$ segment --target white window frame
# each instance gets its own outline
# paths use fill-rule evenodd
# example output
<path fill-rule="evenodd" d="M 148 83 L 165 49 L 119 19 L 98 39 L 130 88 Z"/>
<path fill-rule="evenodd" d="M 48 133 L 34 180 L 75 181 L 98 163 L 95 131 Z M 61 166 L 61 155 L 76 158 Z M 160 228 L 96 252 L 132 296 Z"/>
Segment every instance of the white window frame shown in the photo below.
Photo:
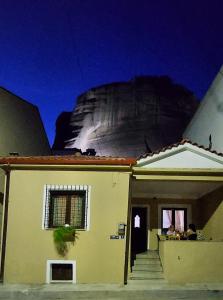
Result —
<path fill-rule="evenodd" d="M 180 208 L 187 209 L 187 225 L 191 223 L 192 223 L 192 205 L 190 204 L 186 204 L 175 203 L 171 204 L 159 204 L 158 207 L 158 234 L 161 234 L 161 220 L 162 216 L 161 214 L 162 208 L 170 208 L 168 209 L 175 208 Z"/>
<path fill-rule="evenodd" d="M 90 200 L 91 190 L 91 186 L 87 185 L 61 185 L 51 184 L 47 184 L 45 185 L 44 186 L 43 197 L 43 201 L 42 220 L 42 229 L 45 230 L 52 229 L 47 226 L 45 221 L 46 215 L 46 208 L 49 204 L 50 196 L 50 192 L 53 191 L 86 191 L 87 200 L 86 203 L 86 209 L 85 213 L 86 217 L 86 227 L 83 229 L 76 229 L 82 231 L 80 230 L 89 231 L 90 229 Z"/>
<path fill-rule="evenodd" d="M 60 283 L 64 282 L 66 283 L 68 282 L 76 284 L 76 261 L 72 260 L 47 260 L 46 267 L 46 282 L 47 284 L 54 283 Z M 71 264 L 72 266 L 72 280 L 52 280 L 52 270 L 51 266 L 54 264 Z"/>

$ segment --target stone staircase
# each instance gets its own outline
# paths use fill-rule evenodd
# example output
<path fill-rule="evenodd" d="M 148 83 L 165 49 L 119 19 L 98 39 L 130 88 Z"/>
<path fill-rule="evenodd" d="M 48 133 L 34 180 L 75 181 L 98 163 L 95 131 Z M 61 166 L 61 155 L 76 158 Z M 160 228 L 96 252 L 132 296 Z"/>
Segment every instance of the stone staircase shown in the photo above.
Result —
<path fill-rule="evenodd" d="M 150 250 L 149 251 L 142 253 L 136 255 L 136 259 L 134 261 L 134 265 L 132 268 L 132 272 L 129 276 L 128 284 L 129 283 L 134 283 L 138 282 L 146 284 L 157 283 L 163 283 L 165 282 L 163 274 L 163 271 L 158 253 L 158 251 L 154 251 Z"/>

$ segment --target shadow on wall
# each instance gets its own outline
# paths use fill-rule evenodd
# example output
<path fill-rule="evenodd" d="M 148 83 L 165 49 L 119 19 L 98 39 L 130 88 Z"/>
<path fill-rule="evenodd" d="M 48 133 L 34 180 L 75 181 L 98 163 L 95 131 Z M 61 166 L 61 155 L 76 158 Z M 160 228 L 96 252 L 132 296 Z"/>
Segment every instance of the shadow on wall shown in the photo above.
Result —
<path fill-rule="evenodd" d="M 208 222 L 209 224 L 211 220 L 213 224 L 218 224 L 220 220 L 218 220 L 221 208 L 220 208 L 223 198 L 223 187 L 221 187 L 209 193 L 210 194 L 205 195 L 199 199 L 200 213 L 200 227 L 201 229 L 208 225 Z"/>
<path fill-rule="evenodd" d="M 0 194 L 0 239 L 1 237 L 1 230 L 2 226 L 3 212 L 3 201 L 4 195 L 1 191 Z"/>
<path fill-rule="evenodd" d="M 3 202 L 4 194 L 0 192 L 0 205 L 3 205 Z"/>

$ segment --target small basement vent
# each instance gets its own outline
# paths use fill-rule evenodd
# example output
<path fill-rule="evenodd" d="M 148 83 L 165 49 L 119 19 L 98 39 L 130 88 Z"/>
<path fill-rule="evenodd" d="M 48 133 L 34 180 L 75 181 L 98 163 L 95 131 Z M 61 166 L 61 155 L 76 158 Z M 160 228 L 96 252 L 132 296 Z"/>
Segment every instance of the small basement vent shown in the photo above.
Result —
<path fill-rule="evenodd" d="M 76 263 L 75 261 L 59 260 L 48 260 L 47 263 L 47 283 L 58 282 L 67 282 L 76 283 Z"/>
<path fill-rule="evenodd" d="M 64 281 L 62 280 L 68 281 L 72 281 L 73 277 L 73 268 L 72 264 L 52 264 L 51 267 L 52 281 Z"/>

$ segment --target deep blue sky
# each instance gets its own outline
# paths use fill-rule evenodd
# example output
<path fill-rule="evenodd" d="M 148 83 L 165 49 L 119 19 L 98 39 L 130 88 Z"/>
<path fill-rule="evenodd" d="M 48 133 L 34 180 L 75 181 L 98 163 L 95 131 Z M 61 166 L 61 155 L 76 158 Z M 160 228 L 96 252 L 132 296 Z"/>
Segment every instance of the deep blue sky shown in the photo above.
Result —
<path fill-rule="evenodd" d="M 0 85 L 38 106 L 51 144 L 54 138 L 56 119 L 60 112 L 72 110 L 77 96 L 91 87 L 114 81 L 128 80 L 136 75 L 169 75 L 175 81 L 184 85 L 190 89 L 201 99 L 223 62 L 223 24 L 222 20 L 223 4 L 222 0 L 128 0 L 0 0 Z"/>

